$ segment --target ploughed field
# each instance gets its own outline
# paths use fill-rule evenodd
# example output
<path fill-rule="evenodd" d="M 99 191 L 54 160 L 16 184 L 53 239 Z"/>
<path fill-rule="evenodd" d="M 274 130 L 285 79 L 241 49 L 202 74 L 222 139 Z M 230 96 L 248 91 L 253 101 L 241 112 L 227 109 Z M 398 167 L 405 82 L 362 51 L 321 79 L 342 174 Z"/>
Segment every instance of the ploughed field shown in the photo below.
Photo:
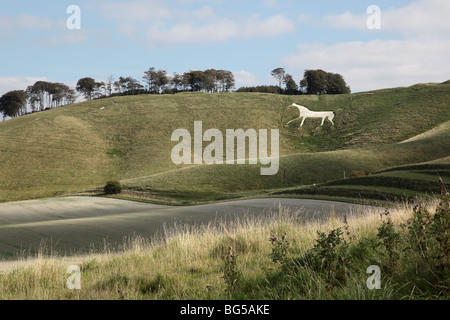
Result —
<path fill-rule="evenodd" d="M 158 205 L 98 197 L 61 197 L 51 199 L 33 200 L 0 204 L 0 253 L 3 259 L 15 259 L 27 256 L 34 256 L 40 253 L 56 255 L 70 255 L 102 252 L 106 249 L 116 249 L 123 245 L 127 237 L 132 238 L 140 236 L 149 239 L 158 239 L 167 236 L 166 232 L 176 226 L 196 226 L 208 224 L 219 224 L 250 216 L 257 218 L 264 218 L 278 211 L 280 207 L 293 212 L 299 212 L 298 221 L 308 221 L 322 218 L 327 219 L 332 211 L 337 217 L 361 211 L 363 206 L 338 202 L 292 199 L 279 199 L 275 198 L 233 201 L 188 207 Z"/>

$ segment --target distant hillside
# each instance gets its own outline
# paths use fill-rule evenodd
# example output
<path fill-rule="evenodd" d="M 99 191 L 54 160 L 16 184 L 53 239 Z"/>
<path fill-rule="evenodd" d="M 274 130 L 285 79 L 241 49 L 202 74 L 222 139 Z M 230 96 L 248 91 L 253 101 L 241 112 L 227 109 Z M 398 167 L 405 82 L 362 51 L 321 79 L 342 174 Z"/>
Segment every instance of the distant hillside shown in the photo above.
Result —
<path fill-rule="evenodd" d="M 152 193 L 156 191 L 172 197 L 185 197 L 209 199 L 219 199 L 225 194 L 231 194 L 239 192 L 278 189 L 288 187 L 301 187 L 344 178 L 353 175 L 370 174 L 395 166 L 419 163 L 447 157 L 450 153 L 450 121 L 444 126 L 445 130 L 434 130 L 422 139 L 417 139 L 409 142 L 389 144 L 381 146 L 340 150 L 325 152 L 292 154 L 280 158 L 280 170 L 276 176 L 259 177 L 259 167 L 247 165 L 221 166 L 201 166 L 125 181 L 127 187 Z M 446 167 L 432 173 L 433 167 L 428 172 L 429 177 L 434 176 L 434 180 L 427 178 L 434 191 L 438 190 L 437 181 L 438 177 L 437 173 L 450 170 Z M 400 197 L 404 191 L 415 189 L 397 180 L 395 187 L 405 190 L 394 193 Z M 288 194 L 320 194 L 320 190 L 300 190 L 296 193 L 288 189 Z M 343 194 L 327 192 L 327 194 L 336 196 L 343 195 L 359 197 L 357 192 Z M 386 186 L 381 183 L 369 183 L 365 185 L 372 185 L 372 189 L 379 189 Z M 348 178 L 345 183 L 352 186 L 357 185 L 359 190 L 365 184 L 360 182 L 353 185 Z M 428 186 L 426 190 L 418 190 L 426 192 L 430 191 Z"/>
<path fill-rule="evenodd" d="M 376 171 L 387 167 L 433 160 L 450 155 L 449 131 L 448 127 L 419 141 L 396 144 L 432 129 L 450 120 L 450 85 L 417 85 L 407 88 L 399 88 L 347 95 L 325 96 L 285 96 L 255 93 L 186 93 L 171 95 L 127 96 L 91 101 L 21 117 L 0 123 L 0 202 L 50 196 L 100 187 L 109 179 L 122 180 L 127 187 L 158 193 L 174 194 L 187 192 L 217 194 L 284 187 L 321 182 L 340 178 L 344 171 L 367 170 Z M 192 132 L 195 120 L 203 120 L 203 128 L 228 129 L 280 129 L 281 170 L 274 177 L 260 177 L 259 166 L 201 166 L 189 168 L 174 165 L 171 161 L 171 150 L 177 144 L 170 141 L 173 130 L 185 128 Z M 293 102 L 304 105 L 315 111 L 336 111 L 335 126 L 327 123 L 321 128 L 319 120 L 308 119 L 302 128 L 297 120 L 287 126 L 288 121 L 298 116 L 298 111 L 286 108 Z"/>

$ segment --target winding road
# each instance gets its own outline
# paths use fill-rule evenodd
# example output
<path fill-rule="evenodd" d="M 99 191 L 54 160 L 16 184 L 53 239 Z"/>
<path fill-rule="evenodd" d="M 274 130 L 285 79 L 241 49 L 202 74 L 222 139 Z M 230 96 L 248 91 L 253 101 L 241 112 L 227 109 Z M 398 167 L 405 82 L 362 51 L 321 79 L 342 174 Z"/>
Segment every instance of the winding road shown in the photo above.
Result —
<path fill-rule="evenodd" d="M 143 236 L 148 238 L 156 236 L 164 236 L 165 227 L 176 225 L 195 225 L 226 221 L 247 215 L 262 217 L 279 211 L 280 206 L 294 212 L 298 212 L 299 219 L 306 221 L 310 219 L 327 218 L 332 210 L 338 216 L 361 211 L 364 206 L 346 203 L 316 200 L 277 198 L 270 198 L 232 201 L 210 204 L 185 207 L 168 206 L 97 197 L 62 197 L 57 198 L 16 202 L 0 204 L 0 260 L 14 260 L 19 255 L 35 255 L 37 249 L 42 245 L 52 249 L 53 253 L 68 255 L 85 252 L 90 248 L 103 248 L 105 241 L 113 246 L 119 244 L 123 244 L 124 237 L 137 236 Z"/>

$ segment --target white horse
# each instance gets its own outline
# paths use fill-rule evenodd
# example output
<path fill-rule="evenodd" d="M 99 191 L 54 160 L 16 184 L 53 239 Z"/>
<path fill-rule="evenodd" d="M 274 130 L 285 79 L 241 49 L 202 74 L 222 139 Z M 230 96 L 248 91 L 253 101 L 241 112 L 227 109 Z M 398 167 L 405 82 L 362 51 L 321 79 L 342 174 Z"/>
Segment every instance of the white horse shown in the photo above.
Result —
<path fill-rule="evenodd" d="M 321 118 L 322 120 L 321 127 L 324 123 L 327 118 L 334 126 L 333 118 L 334 120 L 335 115 L 333 111 L 325 112 L 319 112 L 311 111 L 305 107 L 294 103 L 289 107 L 294 107 L 298 108 L 300 114 L 299 117 L 292 120 L 287 123 L 288 125 L 292 122 L 301 118 L 303 118 L 303 119 L 300 126 L 303 126 L 304 122 L 307 118 Z"/>

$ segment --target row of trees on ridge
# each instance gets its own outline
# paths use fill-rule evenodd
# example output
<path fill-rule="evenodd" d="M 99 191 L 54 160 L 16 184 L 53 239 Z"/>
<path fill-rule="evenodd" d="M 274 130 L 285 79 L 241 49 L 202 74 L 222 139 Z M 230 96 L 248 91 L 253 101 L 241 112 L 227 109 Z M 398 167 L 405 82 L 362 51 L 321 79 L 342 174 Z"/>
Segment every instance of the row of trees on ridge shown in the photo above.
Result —
<path fill-rule="evenodd" d="M 84 98 L 88 100 L 120 95 L 157 94 L 172 94 L 185 91 L 202 91 L 210 93 L 219 92 L 227 92 L 235 88 L 235 79 L 232 71 L 209 69 L 203 71 L 193 70 L 180 74 L 176 73 L 169 75 L 166 70 L 158 70 L 152 67 L 147 70 L 142 78 L 143 84 L 138 80 L 132 77 L 120 77 L 116 81 L 112 75 L 105 81 L 97 82 L 94 78 L 86 77 L 78 80 L 75 90 L 62 83 L 55 82 L 39 81 L 25 90 L 14 90 L 3 95 L 0 99 L 0 111 L 5 117 L 15 117 L 26 114 L 50 109 L 74 103 L 78 98 L 76 91 L 82 94 Z M 276 68 L 270 73 L 278 82 L 278 86 L 240 87 L 237 92 L 261 92 L 292 95 L 305 94 L 341 94 L 350 93 L 350 89 L 340 74 L 326 72 L 322 70 L 305 70 L 303 78 L 298 85 L 292 76 L 282 68 Z"/>
<path fill-rule="evenodd" d="M 186 91 L 203 91 L 211 93 L 216 92 L 229 92 L 235 85 L 235 79 L 232 71 L 210 69 L 203 71 L 198 70 L 186 72 L 182 74 L 175 73 L 171 76 L 168 75 L 166 70 L 158 70 L 151 68 L 144 73 L 143 80 L 144 84 L 132 77 L 120 77 L 116 82 L 112 76 L 108 78 L 107 82 L 98 82 L 94 79 L 89 77 L 80 79 L 77 83 L 76 88 L 78 92 L 82 93 L 87 100 L 115 95 L 157 94 L 171 94 Z"/>
<path fill-rule="evenodd" d="M 347 94 L 351 92 L 342 75 L 335 73 L 326 72 L 320 69 L 316 70 L 306 70 L 302 79 L 298 86 L 292 75 L 286 72 L 284 68 L 277 68 L 272 70 L 271 75 L 279 82 L 279 86 L 267 86 L 245 87 L 239 88 L 237 92 L 255 92 L 274 93 L 291 95 L 308 94 L 314 94 L 318 95 L 325 94 Z"/>

